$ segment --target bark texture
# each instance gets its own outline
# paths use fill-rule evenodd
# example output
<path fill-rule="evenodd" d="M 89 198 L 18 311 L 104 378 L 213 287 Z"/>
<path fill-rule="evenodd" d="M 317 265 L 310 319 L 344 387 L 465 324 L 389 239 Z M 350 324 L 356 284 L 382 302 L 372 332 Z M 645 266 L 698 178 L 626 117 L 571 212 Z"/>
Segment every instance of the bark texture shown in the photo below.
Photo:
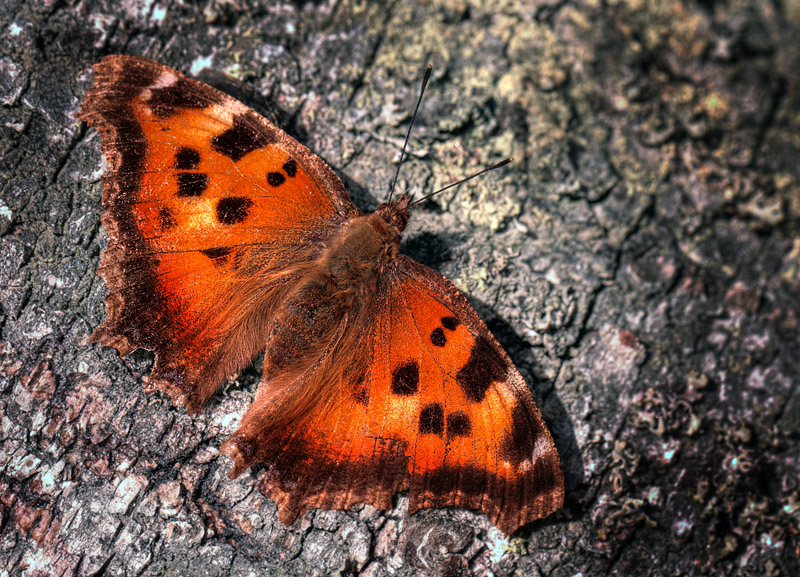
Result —
<path fill-rule="evenodd" d="M 800 29 L 800 0 L 535 0 L 511 2 L 326 2 L 10 1 L 0 9 L 0 575 L 500 575 L 797 575 L 800 569 Z M 428 191 L 508 155 L 517 158 L 511 166 L 438 197 L 409 223 L 404 252 L 439 270 L 463 289 L 524 374 L 556 439 L 567 477 L 567 504 L 562 512 L 504 539 L 484 516 L 460 510 L 428 510 L 409 517 L 407 495 L 396 496 L 394 510 L 311 511 L 290 528 L 277 521 L 275 507 L 255 490 L 260 470 L 228 481 L 229 459 L 217 451 L 252 395 L 261 368 L 253 366 L 218 394 L 196 419 L 141 386 L 153 359 L 140 352 L 124 360 L 87 340 L 104 318 L 104 284 L 95 273 L 106 234 L 100 225 L 100 137 L 72 119 L 91 81 L 91 64 L 107 53 L 145 55 L 192 74 L 208 68 L 237 77 L 241 83 L 200 75 L 270 115 L 274 100 L 289 131 L 341 172 L 358 207 L 372 209 L 384 200 L 426 63 L 434 63 L 433 77 L 413 135 L 399 187 Z"/>

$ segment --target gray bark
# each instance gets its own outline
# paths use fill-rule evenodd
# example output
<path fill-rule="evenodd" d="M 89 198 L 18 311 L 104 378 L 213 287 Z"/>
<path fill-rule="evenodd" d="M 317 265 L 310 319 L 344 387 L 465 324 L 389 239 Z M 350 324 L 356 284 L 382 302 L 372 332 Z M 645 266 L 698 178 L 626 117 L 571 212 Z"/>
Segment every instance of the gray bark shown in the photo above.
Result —
<path fill-rule="evenodd" d="M 0 9 L 0 575 L 590 575 L 795 575 L 800 573 L 800 356 L 800 4 L 799 0 L 595 1 L 329 3 L 159 2 L 11 2 Z M 230 460 L 217 451 L 251 398 L 260 369 L 256 365 L 222 388 L 201 417 L 192 418 L 161 395 L 147 395 L 141 387 L 153 358 L 141 352 L 124 359 L 87 341 L 104 316 L 105 286 L 95 273 L 106 234 L 101 227 L 99 135 L 71 119 L 91 81 L 91 64 L 107 53 L 146 55 L 189 73 L 203 64 L 241 78 L 253 106 L 272 94 L 291 132 L 340 171 L 359 207 L 370 210 L 384 200 L 425 65 L 432 61 L 435 70 L 411 143 L 411 158 L 403 168 L 400 187 L 428 191 L 508 155 L 517 158 L 511 166 L 436 198 L 413 218 L 403 246 L 408 255 L 443 272 L 466 293 L 527 379 L 557 441 L 568 481 L 564 511 L 520 530 L 507 542 L 483 515 L 457 510 L 430 510 L 408 516 L 406 495 L 397 495 L 394 510 L 311 511 L 289 528 L 276 521 L 275 507 L 254 489 L 260 470 L 229 481 Z"/>

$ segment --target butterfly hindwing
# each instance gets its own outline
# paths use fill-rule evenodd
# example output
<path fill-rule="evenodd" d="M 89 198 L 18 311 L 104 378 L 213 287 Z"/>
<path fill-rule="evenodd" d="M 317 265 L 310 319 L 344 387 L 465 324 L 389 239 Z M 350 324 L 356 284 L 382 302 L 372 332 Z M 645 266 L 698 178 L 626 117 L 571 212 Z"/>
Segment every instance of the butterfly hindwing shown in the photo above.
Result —
<path fill-rule="evenodd" d="M 138 347 L 156 352 L 156 364 L 150 376 L 151 388 L 163 389 L 195 413 L 225 378 L 248 364 L 264 344 L 252 330 L 268 321 L 282 294 L 319 255 L 320 246 L 341 224 L 358 213 L 330 167 L 274 125 L 234 99 L 148 59 L 110 55 L 94 67 L 95 81 L 78 116 L 100 131 L 109 169 L 104 177 L 103 223 L 110 236 L 99 271 L 108 284 L 108 319 L 96 331 L 92 338 L 125 354 Z"/>
<path fill-rule="evenodd" d="M 261 482 L 262 492 L 278 504 L 281 521 L 290 522 L 308 508 L 347 508 L 364 501 L 382 509 L 391 507 L 391 497 L 399 490 L 410 490 L 410 512 L 427 507 L 456 506 L 484 511 L 507 534 L 526 522 L 546 516 L 562 506 L 564 490 L 559 458 L 551 437 L 523 379 L 462 294 L 440 274 L 400 255 L 393 270 L 381 280 L 363 340 L 368 345 L 354 351 L 348 346 L 333 350 L 332 355 L 354 355 L 349 358 L 333 358 L 331 366 L 356 367 L 342 377 L 335 403 L 320 403 L 300 420 L 275 430 L 274 419 L 246 416 L 243 428 L 222 448 L 236 459 L 235 474 L 256 460 L 267 463 L 268 470 Z M 360 367 L 359 357 L 369 358 L 368 366 Z M 318 376 L 312 374 L 306 378 L 312 384 Z"/>

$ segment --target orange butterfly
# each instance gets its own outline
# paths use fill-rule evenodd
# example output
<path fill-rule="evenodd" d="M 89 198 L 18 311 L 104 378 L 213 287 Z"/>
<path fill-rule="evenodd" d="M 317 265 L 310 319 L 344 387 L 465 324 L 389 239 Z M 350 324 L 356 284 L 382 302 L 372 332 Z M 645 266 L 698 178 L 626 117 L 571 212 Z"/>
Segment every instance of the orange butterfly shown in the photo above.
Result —
<path fill-rule="evenodd" d="M 140 347 L 157 354 L 147 390 L 163 390 L 194 415 L 225 379 L 246 367 L 259 352 L 266 350 L 262 381 L 239 429 L 221 448 L 234 459 L 233 478 L 258 461 L 267 465 L 259 490 L 277 503 L 280 521 L 289 524 L 308 508 L 343 509 L 365 502 L 386 510 L 396 492 L 410 490 L 410 513 L 426 507 L 456 506 L 483 510 L 504 533 L 558 510 L 563 505 L 563 476 L 554 442 L 521 376 L 465 298 L 445 277 L 397 252 L 412 200 L 408 193 L 364 215 L 351 203 L 341 181 L 326 163 L 273 124 L 233 98 L 149 59 L 110 55 L 94 66 L 95 79 L 78 116 L 100 132 L 108 167 L 104 182 L 102 222 L 110 236 L 98 272 L 107 282 L 107 320 L 93 333 L 93 341 L 116 348 L 122 356 Z"/>

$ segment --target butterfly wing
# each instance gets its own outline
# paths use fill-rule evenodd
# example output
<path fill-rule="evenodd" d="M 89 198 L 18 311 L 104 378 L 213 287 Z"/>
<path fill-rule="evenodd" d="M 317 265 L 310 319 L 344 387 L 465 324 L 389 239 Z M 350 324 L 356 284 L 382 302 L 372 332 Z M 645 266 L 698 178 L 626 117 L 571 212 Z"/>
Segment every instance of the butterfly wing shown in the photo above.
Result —
<path fill-rule="evenodd" d="M 564 487 L 559 458 L 551 436 L 519 372 L 464 297 L 449 281 L 434 271 L 401 255 L 381 280 L 369 326 L 361 341 L 366 344 L 350 358 L 339 359 L 332 365 L 358 367 L 361 356 L 370 359 L 365 370 L 354 370 L 344 376 L 337 402 L 320 406 L 276 434 L 268 420 L 247 412 L 241 429 L 222 448 L 235 459 L 234 475 L 256 461 L 266 462 L 269 468 L 261 482 L 261 492 L 278 503 L 280 520 L 289 523 L 308 508 L 339 509 L 366 502 L 383 509 L 390 508 L 392 496 L 400 490 L 410 490 L 410 512 L 429 507 L 456 506 L 484 511 L 503 532 L 510 533 L 523 524 L 548 515 L 563 505 Z M 349 345 L 332 355 L 351 353 Z"/>
<path fill-rule="evenodd" d="M 110 236 L 98 270 L 108 285 L 106 321 L 94 332 L 93 341 L 117 348 L 122 355 L 141 347 L 156 352 L 156 363 L 149 378 L 150 388 L 162 389 L 194 413 L 226 377 L 242 369 L 264 345 L 257 328 L 265 326 L 285 292 L 318 257 L 321 247 L 336 229 L 358 213 L 337 176 L 321 159 L 248 107 L 212 88 L 146 58 L 110 55 L 94 66 L 95 79 L 78 116 L 99 130 L 108 166 L 104 178 L 103 223 Z"/>
<path fill-rule="evenodd" d="M 559 457 L 552 438 L 526 384 L 512 362 L 460 291 L 439 273 L 402 256 L 384 305 L 393 332 L 380 336 L 376 347 L 381 353 L 374 364 L 376 375 L 372 385 L 385 417 L 372 425 L 395 436 L 416 432 L 406 440 L 410 449 L 410 510 L 449 505 L 482 510 L 507 534 L 525 523 L 546 516 L 563 506 L 564 486 Z"/>

